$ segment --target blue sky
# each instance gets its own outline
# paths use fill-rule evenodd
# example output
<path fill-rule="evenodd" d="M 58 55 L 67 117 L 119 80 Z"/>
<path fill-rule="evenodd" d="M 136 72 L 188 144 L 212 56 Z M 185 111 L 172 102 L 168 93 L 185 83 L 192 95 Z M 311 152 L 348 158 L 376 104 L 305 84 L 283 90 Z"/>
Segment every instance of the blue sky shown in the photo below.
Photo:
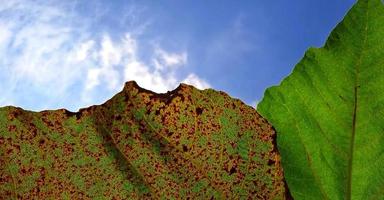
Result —
<path fill-rule="evenodd" d="M 0 106 L 13 105 L 36 111 L 48 109 L 66 108 L 75 112 L 79 108 L 102 103 L 121 90 L 127 80 L 136 80 L 140 86 L 160 93 L 176 88 L 180 82 L 188 83 L 202 89 L 210 87 L 223 91 L 252 105 L 261 100 L 265 89 L 278 83 L 287 76 L 309 47 L 321 47 L 330 32 L 343 17 L 355 1 L 351 0 L 284 0 L 264 1 L 258 0 L 240 1 L 220 0 L 202 1 L 135 1 L 119 0 L 67 1 L 45 0 L 0 0 Z"/>

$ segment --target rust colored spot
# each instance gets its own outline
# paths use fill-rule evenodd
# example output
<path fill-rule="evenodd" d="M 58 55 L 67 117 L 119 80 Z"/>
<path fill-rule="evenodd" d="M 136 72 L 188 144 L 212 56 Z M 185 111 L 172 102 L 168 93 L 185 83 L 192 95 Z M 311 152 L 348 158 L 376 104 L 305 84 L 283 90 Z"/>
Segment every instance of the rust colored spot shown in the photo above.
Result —
<path fill-rule="evenodd" d="M 196 111 L 197 115 L 201 115 L 203 111 L 203 109 L 199 107 L 195 109 L 197 110 Z"/>

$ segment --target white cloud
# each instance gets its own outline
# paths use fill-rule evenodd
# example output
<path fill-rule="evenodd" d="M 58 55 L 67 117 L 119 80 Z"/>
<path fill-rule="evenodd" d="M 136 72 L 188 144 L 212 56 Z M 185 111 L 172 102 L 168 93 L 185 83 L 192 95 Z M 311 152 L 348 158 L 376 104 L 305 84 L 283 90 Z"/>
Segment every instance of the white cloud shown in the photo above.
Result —
<path fill-rule="evenodd" d="M 170 53 L 163 49 L 157 46 L 154 50 L 154 54 L 150 55 L 152 62 L 147 62 L 139 58 L 138 54 L 139 48 L 138 41 L 129 34 L 126 34 L 123 39 L 116 41 L 112 41 L 108 36 L 104 36 L 99 49 L 94 49 L 99 56 L 99 57 L 95 59 L 99 59 L 100 66 L 88 70 L 86 90 L 83 98 L 87 99 L 89 95 L 97 86 L 105 84 L 110 85 L 110 89 L 117 90 L 123 83 L 123 81 L 135 80 L 141 87 L 152 90 L 156 92 L 163 93 L 173 89 L 177 86 L 180 80 L 176 75 L 176 71 L 181 67 L 187 63 L 187 52 L 175 53 Z M 204 81 L 200 80 L 196 75 L 192 74 L 186 77 L 190 84 L 195 84 L 199 87 L 208 87 L 208 84 Z M 158 65 L 162 65 L 160 69 Z"/>
<path fill-rule="evenodd" d="M 101 60 L 103 66 L 110 66 L 119 64 L 121 60 L 122 56 L 122 49 L 118 46 L 114 46 L 109 36 L 107 35 L 105 35 L 101 43 L 101 49 L 99 53 Z"/>
<path fill-rule="evenodd" d="M 103 70 L 97 69 L 89 69 L 87 73 L 86 83 L 85 88 L 85 90 L 90 90 L 94 88 L 95 87 L 100 84 L 99 76 L 102 71 Z"/>
<path fill-rule="evenodd" d="M 4 44 L 5 46 L 8 41 L 9 43 L 9 39 L 12 33 L 11 32 L 5 25 L 1 24 L 0 25 L 1 29 L 0 30 L 0 46 L 1 48 Z"/>
<path fill-rule="evenodd" d="M 1 82 L 0 91 L 5 91 L 0 100 L 0 107 L 10 101 L 28 109 L 38 110 L 42 108 L 51 108 L 66 107 L 73 110 L 92 104 L 100 103 L 109 98 L 120 89 L 125 81 L 134 80 L 142 87 L 158 92 L 164 92 L 174 89 L 181 80 L 201 88 L 209 87 L 208 83 L 191 73 L 185 77 L 178 76 L 178 70 L 188 64 L 188 53 L 182 49 L 177 52 L 169 52 L 158 44 L 148 49 L 141 49 L 139 37 L 134 29 L 111 34 L 107 31 L 94 32 L 95 20 L 102 18 L 100 17 L 85 16 L 72 9 L 76 2 L 72 3 L 56 1 L 40 1 L 34 2 L 23 0 L 9 0 L 0 4 L 0 68 L 1 72 L 0 77 Z M 144 31 L 143 27 L 139 27 L 140 32 Z M 140 56 L 144 52 L 144 58 Z M 21 93 L 26 91 L 28 95 Z M 141 24 L 149 24 L 145 22 Z"/>
<path fill-rule="evenodd" d="M 10 29 L 4 24 L 0 23 L 0 55 L 5 55 L 6 53 L 6 49 L 10 42 L 10 37 L 11 39 L 12 33 Z M 0 59 L 0 66 L 5 64 L 5 59 Z M 1 70 L 1 66 L 0 68 Z"/>
<path fill-rule="evenodd" d="M 79 62 L 86 60 L 89 56 L 91 52 L 91 51 L 94 47 L 95 43 L 93 40 L 90 40 L 80 44 L 80 46 L 76 49 L 75 50 L 74 54 L 72 58 L 74 61 Z"/>
<path fill-rule="evenodd" d="M 88 70 L 84 98 L 87 99 L 90 92 L 100 85 L 107 84 L 111 90 L 116 90 L 121 86 L 123 81 L 135 80 L 141 87 L 152 90 L 156 92 L 163 93 L 173 89 L 179 84 L 180 80 L 176 75 L 178 68 L 187 64 L 187 53 L 183 51 L 182 53 L 169 52 L 161 48 L 157 44 L 154 49 L 154 53 L 150 55 L 152 62 L 147 62 L 139 58 L 138 54 L 139 48 L 138 41 L 129 34 L 128 33 L 120 40 L 112 41 L 110 37 L 106 35 L 103 38 L 99 49 L 94 49 L 99 56 L 99 57 L 95 59 L 100 59 L 95 63 L 100 63 L 100 66 Z M 208 83 L 200 79 L 195 74 L 191 74 L 183 81 L 185 81 L 200 88 L 205 88 L 210 87 Z"/>
<path fill-rule="evenodd" d="M 35 91 L 39 90 L 37 95 L 50 95 L 55 97 L 60 96 L 67 91 L 73 80 L 78 78 L 82 71 L 77 64 L 69 59 L 72 48 L 77 46 L 80 41 L 79 35 L 84 30 L 80 27 L 74 27 L 72 23 L 72 19 L 71 15 L 63 10 L 48 4 L 33 3 L 28 1 L 11 1 L 1 5 L 0 24 L 13 32 L 7 37 L 3 37 L 2 43 L 8 44 L 0 57 L 2 73 L 7 74 L 7 80 L 1 80 L 6 85 L 12 85 L 8 90 L 8 98 L 13 98 L 12 89 L 17 90 L 23 87 L 29 87 Z M 1 35 L 7 35 L 2 33 Z"/>
<path fill-rule="evenodd" d="M 185 65 L 187 62 L 187 54 L 186 52 L 178 53 L 173 53 L 167 52 L 162 49 L 158 47 L 156 47 L 155 50 L 155 56 L 156 56 L 153 60 L 154 66 L 155 64 L 156 69 L 160 70 L 164 70 L 168 68 L 179 67 Z"/>
<path fill-rule="evenodd" d="M 202 79 L 197 76 L 198 75 L 193 74 L 189 74 L 186 79 L 185 78 L 182 82 L 187 84 L 195 86 L 197 88 L 203 90 L 201 89 L 206 89 L 212 87 L 209 84 L 209 83 Z"/>
<path fill-rule="evenodd" d="M 159 72 L 155 71 L 151 71 L 149 67 L 138 61 L 131 61 L 133 62 L 126 63 L 124 72 L 125 78 L 125 80 L 135 80 L 142 87 L 152 90 L 156 92 L 167 92 L 165 91 L 171 90 L 175 87 L 177 82 L 175 77 L 169 77 L 171 78 L 163 77 Z"/>

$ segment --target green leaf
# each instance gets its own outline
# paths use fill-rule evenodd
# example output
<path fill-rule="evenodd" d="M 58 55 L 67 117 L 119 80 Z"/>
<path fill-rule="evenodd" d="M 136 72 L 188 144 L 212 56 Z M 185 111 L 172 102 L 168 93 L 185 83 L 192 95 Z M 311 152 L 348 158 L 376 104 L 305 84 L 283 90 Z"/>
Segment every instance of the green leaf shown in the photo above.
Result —
<path fill-rule="evenodd" d="M 277 140 L 286 180 L 294 199 L 384 199 L 384 28 L 384 6 L 380 0 L 360 0 L 352 8 L 331 34 L 323 48 L 310 48 L 289 76 L 285 78 L 279 86 L 272 87 L 266 90 L 264 98 L 258 106 L 258 111 L 273 124 L 278 134 Z"/>

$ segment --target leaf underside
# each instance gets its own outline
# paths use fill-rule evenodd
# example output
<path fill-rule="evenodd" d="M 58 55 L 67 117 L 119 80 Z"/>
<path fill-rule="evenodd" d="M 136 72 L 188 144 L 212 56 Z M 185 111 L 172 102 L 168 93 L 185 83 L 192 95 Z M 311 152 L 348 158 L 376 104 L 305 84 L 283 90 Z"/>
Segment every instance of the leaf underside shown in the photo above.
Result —
<path fill-rule="evenodd" d="M 278 134 L 277 138 L 278 148 L 281 155 L 286 180 L 293 197 L 299 199 L 384 199 L 384 27 L 384 6 L 380 0 L 359 0 L 332 32 L 323 48 L 311 48 L 306 52 L 304 57 L 296 66 L 291 74 L 283 80 L 279 86 L 275 86 L 266 90 L 264 98 L 258 105 L 258 110 L 275 128 Z"/>
<path fill-rule="evenodd" d="M 123 91 L 104 104 L 81 110 L 77 113 L 71 113 L 65 110 L 49 111 L 34 113 L 11 107 L 0 108 L 0 199 L 161 199 L 188 199 L 244 199 L 248 198 L 267 199 L 284 199 L 286 194 L 282 171 L 280 164 L 280 158 L 274 143 L 275 132 L 269 124 L 257 114 L 255 110 L 239 101 L 231 98 L 226 94 L 210 90 L 201 91 L 183 84 L 176 90 L 166 94 L 157 94 L 141 89 L 133 82 L 129 82 Z"/>

